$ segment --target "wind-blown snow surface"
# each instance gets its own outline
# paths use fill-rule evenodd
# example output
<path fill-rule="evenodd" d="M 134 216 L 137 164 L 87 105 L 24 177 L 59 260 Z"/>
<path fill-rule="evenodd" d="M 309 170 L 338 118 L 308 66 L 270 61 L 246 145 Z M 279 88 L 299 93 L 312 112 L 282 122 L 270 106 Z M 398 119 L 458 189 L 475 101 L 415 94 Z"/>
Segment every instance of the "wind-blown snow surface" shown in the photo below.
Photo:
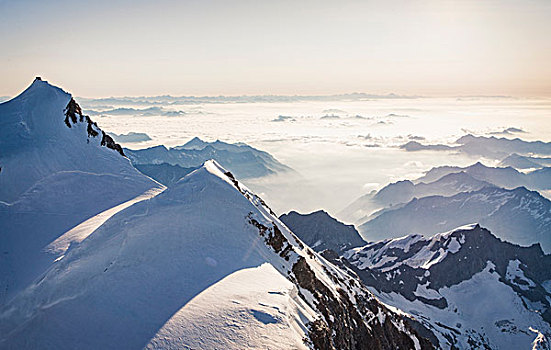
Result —
<path fill-rule="evenodd" d="M 319 339 L 329 340 L 337 348 L 430 348 L 425 340 L 417 337 L 404 320 L 380 305 L 360 283 L 313 252 L 280 223 L 263 201 L 240 184 L 214 161 L 209 162 L 157 196 L 140 202 L 117 213 L 79 244 L 74 243 L 40 280 L 25 290 L 0 310 L 0 348 L 33 348 L 39 345 L 54 348 L 215 348 L 306 348 L 304 336 L 319 347 Z"/>
<path fill-rule="evenodd" d="M 101 145 L 102 130 L 93 123 L 88 123 L 84 116 L 76 115 L 76 122 L 69 121 L 66 125 L 64 111 L 71 100 L 71 95 L 41 80 L 35 80 L 30 87 L 17 97 L 0 105 L 0 252 L 0 306 L 46 270 L 60 254 L 43 251 L 47 246 L 63 234 L 84 221 L 109 209 L 140 196 L 148 191 L 163 188 L 160 184 L 145 176 L 132 167 L 129 161 L 114 150 Z"/>

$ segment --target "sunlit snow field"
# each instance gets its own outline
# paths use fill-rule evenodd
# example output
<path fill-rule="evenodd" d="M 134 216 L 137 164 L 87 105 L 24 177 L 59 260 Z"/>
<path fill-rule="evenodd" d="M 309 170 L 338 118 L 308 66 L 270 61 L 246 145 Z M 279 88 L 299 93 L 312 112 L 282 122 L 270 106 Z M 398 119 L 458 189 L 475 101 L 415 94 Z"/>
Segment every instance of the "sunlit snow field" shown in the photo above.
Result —
<path fill-rule="evenodd" d="M 140 116 L 126 115 L 93 117 L 102 128 L 114 133 L 143 132 L 151 137 L 151 141 L 136 143 L 122 143 L 127 148 L 143 148 L 161 144 L 168 146 L 181 145 L 196 136 L 207 141 L 243 142 L 270 153 L 280 161 L 296 170 L 302 177 L 298 178 L 285 175 L 246 181 L 247 185 L 260 194 L 279 214 L 293 209 L 305 212 L 322 208 L 335 214 L 359 196 L 392 181 L 420 176 L 422 172 L 439 165 L 468 165 L 481 159 L 446 152 L 406 152 L 397 147 L 413 139 L 422 143 L 451 143 L 467 133 L 533 140 L 551 141 L 551 99 L 480 98 L 457 98 L 378 99 L 357 101 L 316 101 L 281 103 L 214 103 L 161 106 L 168 111 L 182 111 L 186 114 L 175 116 Z M 99 111 L 123 105 L 105 106 L 89 101 L 83 104 L 84 109 Z M 508 127 L 520 128 L 525 132 L 510 134 L 498 134 Z M 497 160 L 481 160 L 488 165 L 495 165 Z M 148 108 L 146 104 L 125 107 Z"/>

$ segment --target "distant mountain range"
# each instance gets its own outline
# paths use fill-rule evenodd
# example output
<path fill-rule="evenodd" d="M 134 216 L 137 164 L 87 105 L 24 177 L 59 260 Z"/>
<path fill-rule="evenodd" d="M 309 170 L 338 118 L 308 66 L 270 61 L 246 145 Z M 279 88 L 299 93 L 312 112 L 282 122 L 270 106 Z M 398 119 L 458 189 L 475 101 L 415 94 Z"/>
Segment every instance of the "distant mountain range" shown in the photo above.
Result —
<path fill-rule="evenodd" d="M 130 132 L 126 134 L 124 134 L 106 133 L 109 135 L 117 142 L 125 142 L 127 143 L 142 142 L 151 140 L 151 138 L 145 133 Z"/>
<path fill-rule="evenodd" d="M 348 93 L 346 94 L 324 95 L 256 95 L 230 96 L 172 96 L 168 95 L 158 96 L 120 97 L 99 98 L 95 99 L 87 98 L 79 98 L 85 106 L 124 105 L 168 105 L 191 104 L 203 104 L 212 103 L 216 104 L 223 103 L 258 103 L 316 101 L 362 100 L 375 99 L 407 99 L 418 98 L 421 96 L 404 95 L 400 95 L 392 93 L 386 94 Z"/>
<path fill-rule="evenodd" d="M 405 180 L 389 184 L 378 191 L 374 191 L 360 197 L 345 208 L 337 216 L 347 222 L 361 224 L 370 219 L 371 215 L 382 209 L 389 208 L 406 203 L 415 198 L 420 198 L 433 195 L 450 196 L 463 192 L 475 191 L 487 186 L 495 186 L 507 189 L 513 189 L 519 187 L 525 187 L 532 190 L 551 190 L 551 168 L 546 167 L 526 173 L 522 173 L 511 167 L 489 167 L 478 162 L 470 166 L 465 167 L 449 166 L 444 166 L 432 168 L 423 176 L 413 181 Z"/>
<path fill-rule="evenodd" d="M 516 169 L 533 169 L 538 168 L 547 167 L 551 166 L 551 157 L 544 157 L 524 156 L 514 153 L 513 153 L 502 160 L 497 166 L 504 167 L 512 167 Z"/>
<path fill-rule="evenodd" d="M 522 245 L 530 245 L 536 243 L 540 243 L 545 252 L 551 252 L 551 201 L 541 196 L 538 192 L 530 191 L 523 187 L 510 190 L 494 187 L 485 187 L 476 191 L 459 193 L 451 197 L 437 196 L 431 196 L 415 199 L 396 208 L 389 208 L 378 213 L 357 228 L 365 240 L 370 241 L 399 237 L 409 234 L 416 233 L 431 235 L 470 223 L 477 222 L 488 228 L 499 238 Z"/>
<path fill-rule="evenodd" d="M 155 107 L 150 107 L 141 109 L 137 108 L 132 108 L 124 107 L 108 109 L 104 109 L 99 111 L 90 109 L 85 111 L 87 113 L 94 116 L 99 115 L 106 115 L 117 116 L 121 115 L 140 116 L 167 116 L 172 117 L 177 116 L 181 116 L 187 114 L 183 111 L 177 110 L 168 110 L 162 107 L 153 106 Z"/>
<path fill-rule="evenodd" d="M 466 192 L 478 190 L 484 187 L 493 185 L 488 182 L 477 179 L 462 170 L 456 173 L 451 172 L 434 181 L 426 183 L 422 182 L 415 183 L 409 180 L 404 180 L 389 184 L 378 191 L 374 191 L 359 198 L 339 213 L 339 217 L 350 222 L 362 223 L 368 220 L 369 216 L 375 212 L 384 208 L 388 208 L 409 202 L 414 198 L 420 198 L 434 195 L 451 196 L 461 192 Z"/>
<path fill-rule="evenodd" d="M 431 235 L 470 223 L 477 222 L 489 228 L 497 237 L 522 245 L 540 243 L 545 252 L 551 252 L 551 202 L 539 193 L 525 187 L 546 190 L 551 187 L 551 168 L 544 168 L 525 174 L 511 168 L 494 168 L 477 163 L 467 167 L 444 166 L 431 169 L 422 177 L 413 181 L 406 180 L 390 184 L 378 191 L 374 191 L 359 198 L 339 213 L 338 217 L 348 222 L 355 222 L 363 238 L 369 242 L 411 234 Z"/>
<path fill-rule="evenodd" d="M 242 143 L 231 144 L 220 141 L 210 142 L 206 142 L 196 137 L 183 145 L 171 148 L 167 148 L 163 145 L 139 150 L 125 149 L 125 153 L 134 165 L 168 163 L 166 164 L 177 165 L 183 168 L 195 168 L 200 166 L 206 161 L 213 158 L 223 166 L 231 170 L 237 177 L 246 179 L 260 177 L 283 172 L 292 172 L 293 170 L 287 166 L 281 163 L 268 153 L 257 149 Z"/>
<path fill-rule="evenodd" d="M 511 189 L 522 186 L 535 190 L 546 190 L 551 189 L 551 168 L 543 168 L 526 173 L 522 173 L 511 167 L 502 168 L 500 167 L 488 167 L 477 161 L 477 163 L 467 167 L 444 166 L 433 168 L 427 172 L 424 176 L 415 180 L 415 183 L 428 182 L 436 181 L 446 175 L 460 172 L 464 172 L 479 180 L 484 181 L 503 188 Z"/>
<path fill-rule="evenodd" d="M 411 141 L 399 147 L 407 151 L 433 150 L 438 151 L 454 151 L 461 152 L 472 155 L 481 156 L 494 159 L 502 159 L 512 154 L 530 155 L 534 154 L 539 155 L 551 155 L 551 142 L 533 141 L 526 141 L 519 138 L 512 139 L 504 138 L 477 136 L 468 134 L 455 141 L 455 144 L 450 145 L 436 144 L 422 144 L 417 141 Z"/>

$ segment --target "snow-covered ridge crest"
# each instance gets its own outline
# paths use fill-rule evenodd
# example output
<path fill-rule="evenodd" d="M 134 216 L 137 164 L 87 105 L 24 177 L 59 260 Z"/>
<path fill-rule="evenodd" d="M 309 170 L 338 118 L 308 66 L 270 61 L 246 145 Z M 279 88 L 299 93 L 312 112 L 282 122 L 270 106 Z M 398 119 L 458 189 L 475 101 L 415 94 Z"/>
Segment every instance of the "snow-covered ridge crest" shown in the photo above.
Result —
<path fill-rule="evenodd" d="M 348 273 L 328 262 L 305 245 L 279 221 L 262 199 L 251 192 L 215 161 L 208 162 L 156 197 L 137 203 L 117 213 L 80 243 L 72 245 L 66 253 L 41 279 L 0 310 L 0 346 L 17 347 L 32 333 L 34 339 L 49 340 L 51 344 L 69 347 L 74 344 L 60 343 L 61 339 L 86 339 L 83 347 L 96 348 L 106 344 L 121 344 L 120 334 L 125 334 L 125 347 L 177 348 L 188 347 L 269 348 L 296 348 L 338 349 L 343 348 L 373 349 L 396 348 L 431 348 L 430 343 L 418 336 L 405 319 L 391 312 L 376 300 L 366 288 Z M 257 279 L 281 281 L 278 288 L 248 301 L 233 288 L 221 288 L 230 281 L 237 272 L 243 288 L 264 289 L 255 286 Z M 202 300 L 209 300 L 215 303 L 201 315 L 217 314 L 206 323 L 191 308 Z M 223 323 L 229 317 L 232 321 L 231 334 Z M 254 331 L 270 335 L 266 338 L 253 338 Z M 194 329 L 202 336 L 193 339 Z M 85 322 L 87 327 L 73 327 Z M 269 347 L 267 341 L 277 342 Z"/>

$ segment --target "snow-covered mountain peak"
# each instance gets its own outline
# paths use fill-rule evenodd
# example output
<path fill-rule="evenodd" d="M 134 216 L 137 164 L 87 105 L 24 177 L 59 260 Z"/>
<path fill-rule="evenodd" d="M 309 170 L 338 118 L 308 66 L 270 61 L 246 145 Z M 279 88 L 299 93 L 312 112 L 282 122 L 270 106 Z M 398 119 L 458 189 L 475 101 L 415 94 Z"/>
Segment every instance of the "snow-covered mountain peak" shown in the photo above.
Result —
<path fill-rule="evenodd" d="M 441 348 L 527 348 L 540 332 L 545 339 L 551 338 L 551 296 L 549 285 L 551 278 L 551 255 L 545 255 L 539 244 L 523 247 L 503 241 L 478 224 L 472 224 L 430 237 L 412 235 L 373 243 L 348 251 L 341 260 L 355 271 L 365 284 L 374 288 L 375 294 L 384 302 L 411 314 L 422 315 L 420 321 L 433 331 L 439 341 Z M 529 331 L 530 327 L 539 331 L 535 334 Z"/>
<path fill-rule="evenodd" d="M 200 191 L 202 196 L 211 196 L 215 198 L 224 198 L 231 195 L 232 201 L 247 201 L 267 212 L 271 215 L 275 215 L 267 205 L 257 196 L 244 185 L 236 180 L 233 174 L 224 168 L 216 161 L 212 159 L 203 163 L 203 165 L 182 178 L 175 184 L 167 189 L 160 197 L 164 197 L 176 199 L 189 195 L 192 192 Z M 228 203 L 231 200 L 227 199 Z"/>
<path fill-rule="evenodd" d="M 26 148 L 47 143 L 58 143 L 65 142 L 104 146 L 112 149 L 124 155 L 121 147 L 108 135 L 100 129 L 96 123 L 91 120 L 89 116 L 84 115 L 78 103 L 72 98 L 71 94 L 58 87 L 50 84 L 46 81 L 36 78 L 32 84 L 19 95 L 7 102 L 0 104 L 1 125 L 0 134 L 0 149 L 10 152 L 11 157 L 18 152 L 25 151 Z"/>
<path fill-rule="evenodd" d="M 132 201 L 163 186 L 139 172 L 131 165 L 129 160 L 118 153 L 116 145 L 90 118 L 84 115 L 77 103 L 70 94 L 40 79 L 36 79 L 27 89 L 18 96 L 0 105 L 0 243 L 3 253 L 0 257 L 0 305 L 10 299 L 19 291 L 45 272 L 59 255 L 49 253 L 46 247 L 61 238 L 65 246 L 89 233 L 81 227 L 92 227 L 91 222 L 100 222 L 99 218 L 108 217 L 117 211 L 116 207 Z"/>
<path fill-rule="evenodd" d="M 180 146 L 181 148 L 186 149 L 194 149 L 199 150 L 204 148 L 209 144 L 198 137 L 196 135 L 195 137 L 182 146 Z"/>
<path fill-rule="evenodd" d="M 27 89 L 13 99 L 0 104 L 0 148 L 4 154 L 25 150 L 27 144 L 45 141 L 53 136 L 63 125 L 63 110 L 67 105 L 71 99 L 71 95 L 59 88 L 49 84 L 48 82 L 36 79 Z"/>
<path fill-rule="evenodd" d="M 11 203 L 38 182 L 60 172 L 75 171 L 97 174 L 111 174 L 143 179 L 146 183 L 154 184 L 134 169 L 128 160 L 122 157 L 122 148 L 94 122 L 87 116 L 83 114 L 78 104 L 69 93 L 42 80 L 36 79 L 28 88 L 15 98 L 0 105 L 0 201 Z"/>
<path fill-rule="evenodd" d="M 72 246 L 45 275 L 0 310 L 0 346 L 17 347 L 25 338 L 22 334 L 33 334 L 32 339 L 48 340 L 53 346 L 75 347 L 66 340 L 75 339 L 81 348 L 97 348 L 109 343 L 112 347 L 191 348 L 304 348 L 313 347 L 323 349 L 348 348 L 431 348 L 427 340 L 420 338 L 407 322 L 381 305 L 361 283 L 314 252 L 281 223 L 264 202 L 215 161 L 210 160 L 156 197 L 141 202 L 119 212 L 80 243 Z M 269 289 L 258 285 L 259 281 L 271 281 Z M 73 327 L 86 321 L 87 327 Z M 232 319 L 232 328 L 224 322 Z M 120 334 L 126 334 L 123 346 Z M 270 334 L 259 338 L 254 334 Z"/>
<path fill-rule="evenodd" d="M 37 77 L 24 91 L 13 99 L 23 98 L 27 98 L 33 95 L 40 94 L 44 95 L 45 94 L 49 94 L 51 97 L 53 93 L 54 94 L 61 96 L 69 97 L 70 99 L 70 94 L 61 88 L 51 84 L 47 81 Z"/>

